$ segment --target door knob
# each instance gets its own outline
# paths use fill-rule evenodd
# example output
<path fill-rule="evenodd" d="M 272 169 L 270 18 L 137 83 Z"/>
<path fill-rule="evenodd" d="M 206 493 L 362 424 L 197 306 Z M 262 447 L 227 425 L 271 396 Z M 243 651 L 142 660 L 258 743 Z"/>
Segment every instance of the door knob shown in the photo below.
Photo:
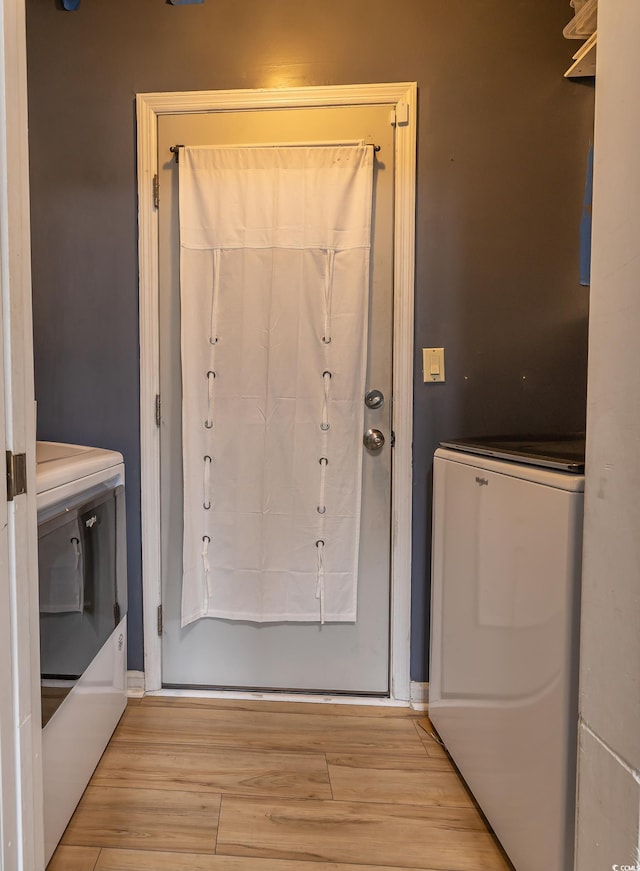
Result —
<path fill-rule="evenodd" d="M 367 450 L 373 453 L 376 453 L 380 451 L 384 445 L 385 441 L 383 433 L 377 429 L 368 429 L 363 438 L 363 443 Z"/>

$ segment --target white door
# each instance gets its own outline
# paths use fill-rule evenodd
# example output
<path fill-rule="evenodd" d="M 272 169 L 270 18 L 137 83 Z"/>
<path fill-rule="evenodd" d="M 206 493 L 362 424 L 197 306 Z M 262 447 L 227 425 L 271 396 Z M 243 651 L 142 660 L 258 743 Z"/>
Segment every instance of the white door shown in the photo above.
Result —
<path fill-rule="evenodd" d="M 389 689 L 389 608 L 392 339 L 394 129 L 389 120 L 389 106 L 270 110 L 162 116 L 158 120 L 159 214 L 159 246 L 161 442 L 161 525 L 163 631 L 162 644 L 162 685 L 386 694 Z M 181 416 L 180 309 L 178 226 L 178 168 L 170 149 L 173 145 L 280 144 L 307 142 L 342 143 L 356 139 L 381 146 L 375 160 L 370 303 L 366 390 L 380 390 L 385 400 L 380 408 L 365 408 L 365 428 L 381 430 L 387 443 L 379 453 L 364 452 L 357 619 L 355 623 L 254 623 L 207 618 L 180 628 L 183 502 Z"/>

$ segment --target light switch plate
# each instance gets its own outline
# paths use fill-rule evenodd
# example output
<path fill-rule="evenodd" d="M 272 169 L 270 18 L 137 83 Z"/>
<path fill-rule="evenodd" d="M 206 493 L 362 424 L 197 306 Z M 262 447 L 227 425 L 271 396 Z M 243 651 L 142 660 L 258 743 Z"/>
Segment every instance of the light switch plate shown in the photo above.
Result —
<path fill-rule="evenodd" d="M 445 378 L 444 348 L 423 348 L 423 379 L 425 383 L 444 382 Z"/>

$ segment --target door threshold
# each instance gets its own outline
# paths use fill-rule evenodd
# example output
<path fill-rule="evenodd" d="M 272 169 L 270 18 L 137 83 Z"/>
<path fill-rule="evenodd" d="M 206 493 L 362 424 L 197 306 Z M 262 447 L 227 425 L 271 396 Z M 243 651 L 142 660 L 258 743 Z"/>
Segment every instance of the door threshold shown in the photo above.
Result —
<path fill-rule="evenodd" d="M 186 687 L 166 687 L 145 694 L 150 696 L 161 697 L 242 700 L 262 700 L 288 702 L 301 702 L 321 704 L 335 704 L 369 706 L 410 707 L 408 701 L 391 699 L 388 695 L 344 694 L 317 693 L 273 690 L 249 691 L 213 689 L 198 689 Z"/>

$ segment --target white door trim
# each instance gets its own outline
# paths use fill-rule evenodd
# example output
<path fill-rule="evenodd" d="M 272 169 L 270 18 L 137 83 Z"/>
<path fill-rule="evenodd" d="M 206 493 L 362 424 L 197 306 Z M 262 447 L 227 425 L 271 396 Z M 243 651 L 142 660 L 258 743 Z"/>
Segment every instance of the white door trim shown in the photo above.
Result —
<path fill-rule="evenodd" d="M 393 398 L 393 429 L 395 436 L 392 471 L 391 633 L 391 698 L 408 701 L 410 693 L 411 510 L 412 480 L 413 345 L 417 94 L 416 83 L 380 84 L 262 90 L 236 90 L 137 94 L 140 349 L 142 558 L 144 615 L 145 687 L 148 692 L 161 689 L 161 640 L 157 631 L 157 610 L 161 600 L 160 526 L 160 438 L 155 416 L 156 397 L 159 393 L 158 213 L 154 206 L 153 178 L 157 170 L 157 127 L 159 115 L 257 109 L 373 105 L 388 105 L 395 113 L 396 135 L 395 173 Z"/>
<path fill-rule="evenodd" d="M 26 49 L 24 0 L 0 0 L 0 356 L 0 427 L 6 448 L 16 454 L 26 453 L 28 491 L 2 506 L 2 534 L 5 557 L 0 568 L 0 635 L 0 867 L 6 871 L 44 868 L 44 839 L 41 751 L 40 671 L 35 464 L 35 418 L 31 302 Z M 0 485 L 0 499 L 7 501 L 6 485 Z"/>

